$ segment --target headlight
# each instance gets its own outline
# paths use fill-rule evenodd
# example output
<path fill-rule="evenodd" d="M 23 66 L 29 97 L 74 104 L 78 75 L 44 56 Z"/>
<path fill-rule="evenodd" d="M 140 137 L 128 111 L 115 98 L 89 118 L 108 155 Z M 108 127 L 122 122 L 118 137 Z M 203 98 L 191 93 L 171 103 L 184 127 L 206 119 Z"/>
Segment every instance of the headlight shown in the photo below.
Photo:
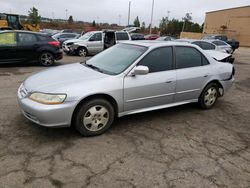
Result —
<path fill-rule="evenodd" d="M 33 100 L 34 101 L 44 104 L 59 104 L 63 103 L 66 98 L 67 95 L 65 94 L 50 94 L 42 93 L 34 92 L 36 93 L 32 93 L 29 97 L 29 99 Z"/>

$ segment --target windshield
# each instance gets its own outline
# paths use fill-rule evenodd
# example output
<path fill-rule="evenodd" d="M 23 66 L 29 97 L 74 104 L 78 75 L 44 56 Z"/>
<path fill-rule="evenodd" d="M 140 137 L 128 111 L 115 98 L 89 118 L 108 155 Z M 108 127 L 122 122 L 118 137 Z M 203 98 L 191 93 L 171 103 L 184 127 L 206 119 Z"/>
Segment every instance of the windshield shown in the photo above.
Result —
<path fill-rule="evenodd" d="M 90 66 L 95 67 L 101 71 L 101 72 L 113 75 L 116 75 L 122 72 L 128 67 L 146 51 L 148 49 L 145 47 L 136 45 L 124 44 L 118 44 L 114 46 L 95 56 L 86 62 L 87 65 L 92 65 Z"/>
<path fill-rule="evenodd" d="M 89 32 L 85 34 L 78 38 L 81 40 L 85 40 L 91 37 L 93 33 L 91 32 Z"/>

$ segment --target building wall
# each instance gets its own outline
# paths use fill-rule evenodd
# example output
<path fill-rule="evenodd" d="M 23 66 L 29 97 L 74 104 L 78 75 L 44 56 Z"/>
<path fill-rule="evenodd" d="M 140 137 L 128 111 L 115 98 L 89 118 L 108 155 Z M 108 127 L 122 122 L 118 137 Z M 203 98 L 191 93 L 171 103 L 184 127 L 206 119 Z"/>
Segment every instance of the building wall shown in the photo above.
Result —
<path fill-rule="evenodd" d="M 203 32 L 205 34 L 225 34 L 229 37 L 227 38 L 232 38 L 237 40 L 240 41 L 240 46 L 249 46 L 250 48 L 250 6 L 244 6 L 246 7 L 241 7 L 235 8 L 216 11 L 206 13 Z"/>

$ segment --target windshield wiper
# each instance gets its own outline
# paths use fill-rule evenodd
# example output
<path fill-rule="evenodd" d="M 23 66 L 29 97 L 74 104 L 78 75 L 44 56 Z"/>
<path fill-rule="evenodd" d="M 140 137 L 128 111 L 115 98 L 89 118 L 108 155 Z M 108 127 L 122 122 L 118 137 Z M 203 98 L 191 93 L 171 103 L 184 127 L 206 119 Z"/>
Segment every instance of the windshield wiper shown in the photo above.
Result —
<path fill-rule="evenodd" d="M 83 63 L 84 65 L 98 71 L 99 72 L 104 73 L 102 72 L 104 71 L 99 68 L 91 64 Z"/>

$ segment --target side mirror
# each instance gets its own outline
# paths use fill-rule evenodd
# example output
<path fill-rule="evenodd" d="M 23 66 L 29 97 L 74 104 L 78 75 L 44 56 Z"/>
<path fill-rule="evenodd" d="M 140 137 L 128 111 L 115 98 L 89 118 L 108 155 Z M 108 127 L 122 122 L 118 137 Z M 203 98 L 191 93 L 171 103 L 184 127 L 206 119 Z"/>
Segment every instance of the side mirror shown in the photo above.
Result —
<path fill-rule="evenodd" d="M 146 66 L 138 65 L 140 66 L 135 67 L 135 68 L 132 73 L 132 75 L 145 75 L 149 73 L 149 68 Z"/>

